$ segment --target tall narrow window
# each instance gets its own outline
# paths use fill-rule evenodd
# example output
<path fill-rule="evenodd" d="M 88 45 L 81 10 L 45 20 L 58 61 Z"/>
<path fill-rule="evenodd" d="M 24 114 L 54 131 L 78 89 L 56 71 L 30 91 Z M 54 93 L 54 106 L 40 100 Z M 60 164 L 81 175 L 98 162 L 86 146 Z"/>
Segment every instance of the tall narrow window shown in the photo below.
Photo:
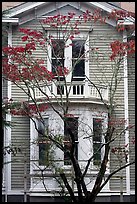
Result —
<path fill-rule="evenodd" d="M 95 155 L 93 159 L 93 164 L 95 165 L 99 165 L 101 162 L 101 149 L 100 149 L 102 142 L 102 119 L 96 118 L 94 118 L 93 121 L 93 153 L 95 153 Z"/>
<path fill-rule="evenodd" d="M 63 40 L 60 40 L 54 39 L 52 43 L 52 72 L 57 76 L 59 76 L 60 72 L 59 74 L 60 69 L 64 67 L 64 45 L 65 45 Z"/>
<path fill-rule="evenodd" d="M 76 159 L 78 159 L 78 118 L 66 118 L 65 122 L 64 123 L 64 145 L 65 149 L 69 152 L 73 151 L 72 149 L 74 148 L 74 150 L 73 154 L 75 155 Z M 64 152 L 64 165 L 71 165 L 71 162 L 69 156 L 67 152 Z M 73 137 L 73 139 L 70 138 Z M 70 135 L 71 133 L 71 137 Z"/>
<path fill-rule="evenodd" d="M 76 41 L 72 41 L 73 46 L 72 47 L 72 57 L 73 73 L 73 80 L 79 79 L 77 80 L 82 80 L 84 79 L 85 71 L 85 53 L 84 55 L 85 49 L 84 50 L 85 41 L 83 40 L 74 40 Z"/>
<path fill-rule="evenodd" d="M 41 122 L 40 118 L 38 121 L 38 127 L 39 133 L 38 133 L 39 149 L 39 165 L 46 165 L 48 163 L 49 159 L 50 142 L 48 139 L 48 118 L 44 118 Z"/>

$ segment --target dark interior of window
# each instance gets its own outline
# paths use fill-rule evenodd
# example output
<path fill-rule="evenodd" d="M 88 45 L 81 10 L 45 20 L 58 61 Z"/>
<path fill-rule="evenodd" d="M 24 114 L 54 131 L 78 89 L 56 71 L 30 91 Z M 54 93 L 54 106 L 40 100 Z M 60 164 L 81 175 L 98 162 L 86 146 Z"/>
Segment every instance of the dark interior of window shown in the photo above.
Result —
<path fill-rule="evenodd" d="M 75 40 L 73 41 L 72 42 L 72 65 L 73 69 L 72 76 L 73 81 L 80 81 L 85 79 L 85 57 L 84 53 L 85 51 L 84 44 L 85 46 L 85 41 L 83 40 Z M 65 58 L 64 54 L 65 42 L 62 40 L 53 40 L 52 45 L 52 71 L 55 75 L 55 78 L 58 80 L 62 80 L 63 76 L 60 76 L 60 75 L 57 70 L 58 70 L 58 67 L 64 67 Z"/>
<path fill-rule="evenodd" d="M 49 154 L 50 146 L 50 142 L 47 137 L 48 133 L 48 118 L 46 118 L 45 117 L 44 122 L 43 124 L 41 120 L 38 120 L 38 127 L 39 133 L 38 133 L 39 149 L 39 165 L 47 165 L 49 160 Z"/>
<path fill-rule="evenodd" d="M 63 40 L 61 40 L 55 39 L 54 41 L 53 39 L 52 46 L 52 72 L 57 76 L 58 76 L 58 72 L 57 71 L 58 67 L 62 67 L 63 69 L 64 65 L 64 50 L 65 44 Z"/>
<path fill-rule="evenodd" d="M 75 40 L 71 43 L 73 44 L 72 49 L 72 58 L 73 74 L 73 80 L 84 80 L 85 70 L 85 61 L 84 54 L 85 50 L 84 47 L 85 41 L 83 40 Z"/>
<path fill-rule="evenodd" d="M 102 143 L 102 120 L 98 118 L 93 118 L 93 153 L 96 153 L 93 160 L 93 164 L 95 165 L 99 165 L 101 162 L 101 150 L 102 149 L 98 150 L 100 147 Z"/>
<path fill-rule="evenodd" d="M 73 154 L 75 155 L 76 159 L 78 159 L 78 118 L 68 117 L 64 122 L 64 145 L 65 149 L 69 151 L 70 153 L 72 150 L 74 144 L 74 150 Z M 71 162 L 69 156 L 67 152 L 64 152 L 64 165 L 71 165 Z M 72 141 L 71 137 L 72 137 L 73 137 L 73 141 Z M 69 135 L 71 134 L 71 136 Z M 72 144 L 73 143 L 73 146 Z"/>

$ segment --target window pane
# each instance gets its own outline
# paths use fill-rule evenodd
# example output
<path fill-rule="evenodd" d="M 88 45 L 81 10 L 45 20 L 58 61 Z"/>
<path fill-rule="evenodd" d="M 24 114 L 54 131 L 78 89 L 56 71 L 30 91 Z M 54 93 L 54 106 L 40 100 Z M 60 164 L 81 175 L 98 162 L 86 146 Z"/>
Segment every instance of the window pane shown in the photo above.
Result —
<path fill-rule="evenodd" d="M 75 141 L 78 141 L 78 118 L 67 118 L 65 122 L 64 123 L 64 147 L 69 151 L 71 151 L 72 145 L 72 143 L 70 135 L 70 130 L 72 134 L 73 134 L 74 138 Z M 64 165 L 70 165 L 71 163 L 70 158 L 69 160 L 69 156 L 65 151 L 64 153 Z M 74 153 L 77 160 L 78 158 L 78 144 L 79 143 L 75 142 L 74 151 Z"/>
<path fill-rule="evenodd" d="M 72 41 L 73 46 L 72 47 L 72 58 L 77 58 L 81 57 L 84 53 L 84 45 L 85 41 L 81 40 L 76 40 L 78 41 Z M 84 56 L 83 57 L 84 59 Z"/>
<path fill-rule="evenodd" d="M 50 143 L 46 136 L 47 134 L 48 136 L 48 118 L 46 118 L 45 117 L 44 122 L 43 124 L 42 122 L 39 118 L 38 123 L 38 129 L 41 133 L 42 134 L 38 133 L 39 149 L 39 165 L 46 165 L 48 163 L 49 159 L 49 155 Z"/>
<path fill-rule="evenodd" d="M 52 62 L 52 72 L 56 74 L 56 68 L 57 70 L 60 65 L 60 67 L 64 67 L 64 60 L 62 59 L 53 59 Z"/>
<path fill-rule="evenodd" d="M 47 165 L 49 161 L 49 152 L 50 144 L 46 143 L 48 144 L 44 143 L 39 143 L 39 165 Z"/>
<path fill-rule="evenodd" d="M 38 134 L 40 135 L 44 136 L 43 135 L 45 132 L 45 126 L 40 119 L 39 121 L 38 119 L 38 129 L 40 133 Z"/>
<path fill-rule="evenodd" d="M 81 77 L 85 75 L 85 60 L 81 60 L 79 61 L 73 60 L 72 64 L 73 64 L 74 69 L 73 72 L 73 76 L 80 76 Z M 76 62 L 76 66 L 75 64 Z"/>
<path fill-rule="evenodd" d="M 101 150 L 98 151 L 98 152 L 97 151 L 100 147 L 101 144 L 99 143 L 93 143 L 93 152 L 95 152 L 93 153 L 97 152 L 95 155 L 94 157 L 93 164 L 95 165 L 99 165 L 101 162 Z"/>
<path fill-rule="evenodd" d="M 93 164 L 95 165 L 99 165 L 101 162 L 101 149 L 98 149 L 101 147 L 102 135 L 102 120 L 98 118 L 94 118 L 93 121 L 93 152 L 95 155 L 93 159 Z"/>
<path fill-rule="evenodd" d="M 94 131 L 93 141 L 95 141 L 98 142 L 96 141 L 101 142 L 102 132 L 102 123 L 101 119 L 95 118 L 93 120 L 93 133 Z"/>
<path fill-rule="evenodd" d="M 54 40 L 52 43 L 52 58 L 64 58 L 64 41 L 62 40 Z"/>
<path fill-rule="evenodd" d="M 73 77 L 84 77 L 85 73 L 85 66 L 84 51 L 84 47 L 85 41 L 83 40 L 74 40 L 76 41 L 72 41 L 73 46 L 72 47 L 72 59 L 73 73 Z"/>

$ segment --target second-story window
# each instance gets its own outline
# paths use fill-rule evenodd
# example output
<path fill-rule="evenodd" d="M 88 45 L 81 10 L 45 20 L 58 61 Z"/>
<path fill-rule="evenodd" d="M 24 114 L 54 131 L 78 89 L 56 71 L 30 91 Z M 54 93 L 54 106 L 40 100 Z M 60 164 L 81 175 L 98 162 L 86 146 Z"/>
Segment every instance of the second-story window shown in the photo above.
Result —
<path fill-rule="evenodd" d="M 52 57 L 48 59 L 49 65 L 49 70 L 50 70 L 55 74 L 55 78 L 58 80 L 62 80 L 64 79 L 63 75 L 65 74 L 61 74 L 60 69 L 66 68 L 70 71 L 69 74 L 70 77 L 69 80 L 72 76 L 72 80 L 75 81 L 81 81 L 85 79 L 85 74 L 87 75 L 89 74 L 85 73 L 88 68 L 86 68 L 87 66 L 86 54 L 85 54 L 88 49 L 88 44 L 85 39 L 81 38 L 82 39 L 78 38 L 74 40 L 67 39 L 69 40 L 65 41 L 63 38 L 57 39 L 56 38 L 56 37 L 52 39 L 51 47 L 48 49 L 51 50 L 51 54 L 48 55 Z"/>
<path fill-rule="evenodd" d="M 57 77 L 59 74 L 59 68 L 63 68 L 64 66 L 64 49 L 65 45 L 63 40 L 54 39 L 52 43 L 52 53 L 51 57 L 52 59 L 51 58 L 52 67 L 52 71 Z"/>
<path fill-rule="evenodd" d="M 84 46 L 85 42 L 84 40 L 74 40 L 76 41 L 72 41 L 72 58 L 73 74 L 73 80 L 77 80 L 75 79 L 78 78 L 78 80 L 84 79 L 85 71 L 85 59 L 84 55 L 85 56 L 84 52 L 85 52 Z"/>

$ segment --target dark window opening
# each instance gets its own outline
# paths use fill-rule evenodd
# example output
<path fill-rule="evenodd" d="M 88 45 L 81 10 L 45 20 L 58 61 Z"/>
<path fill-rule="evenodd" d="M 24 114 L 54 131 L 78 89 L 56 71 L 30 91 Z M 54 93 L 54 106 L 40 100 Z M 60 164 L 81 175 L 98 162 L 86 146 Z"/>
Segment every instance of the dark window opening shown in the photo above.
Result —
<path fill-rule="evenodd" d="M 78 40 L 76 41 L 72 41 L 73 46 L 72 47 L 72 58 L 73 74 L 72 72 L 73 76 L 73 80 L 75 80 L 77 78 L 80 80 L 84 80 L 85 72 L 85 56 L 84 52 L 85 52 L 84 46 L 85 42 L 84 40 Z"/>
<path fill-rule="evenodd" d="M 70 153 L 72 152 L 72 149 L 74 145 L 74 150 L 73 154 L 75 155 L 76 159 L 78 159 L 78 118 L 73 118 L 69 117 L 65 119 L 64 124 L 64 146 L 66 150 Z M 66 152 L 64 152 L 64 165 L 71 165 L 71 161 L 68 153 Z M 70 137 L 70 131 L 72 135 Z M 72 141 L 71 137 L 73 137 L 73 141 Z"/>
<path fill-rule="evenodd" d="M 93 153 L 96 153 L 93 159 L 93 164 L 96 165 L 100 165 L 101 163 L 101 149 L 98 149 L 101 147 L 102 143 L 102 119 L 96 118 L 94 118 L 93 121 Z"/>
<path fill-rule="evenodd" d="M 73 62 L 72 62 L 74 67 L 73 74 L 73 78 L 76 77 L 84 77 L 85 73 L 85 60 L 81 60 L 77 61 L 78 60 L 73 60 Z"/>
<path fill-rule="evenodd" d="M 41 120 L 39 118 L 38 123 L 38 129 L 39 131 L 38 136 L 39 152 L 39 165 L 47 165 L 49 161 L 49 156 L 50 146 L 50 142 L 48 138 L 48 118 L 43 118 L 45 119 Z"/>
<path fill-rule="evenodd" d="M 52 57 L 51 55 L 52 61 L 52 71 L 57 79 L 58 76 L 59 77 L 63 77 L 61 70 L 62 69 L 64 68 L 64 52 L 65 44 L 63 40 L 59 40 L 55 39 L 57 40 L 53 40 L 52 45 Z"/>

